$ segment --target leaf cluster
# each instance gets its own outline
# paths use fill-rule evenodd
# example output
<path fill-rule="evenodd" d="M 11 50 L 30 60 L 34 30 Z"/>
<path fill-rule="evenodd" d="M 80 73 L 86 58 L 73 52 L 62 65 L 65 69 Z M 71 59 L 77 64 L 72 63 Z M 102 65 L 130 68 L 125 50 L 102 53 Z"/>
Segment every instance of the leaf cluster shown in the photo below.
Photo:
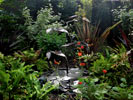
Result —
<path fill-rule="evenodd" d="M 0 59 L 0 94 L 4 100 L 7 99 L 27 99 L 46 100 L 48 99 L 48 95 L 47 94 L 54 89 L 56 88 L 49 83 L 49 82 L 45 84 L 41 87 L 38 77 L 39 77 L 39 72 L 33 70 L 34 64 L 27 64 L 20 59 L 12 56 L 5 56 L 1 54 Z"/>
<path fill-rule="evenodd" d="M 65 44 L 67 42 L 66 38 L 66 34 L 64 33 L 63 33 L 60 35 L 57 33 L 48 34 L 44 32 L 42 32 L 42 34 L 37 36 L 37 43 L 39 48 L 42 48 L 44 53 L 48 52 L 49 51 L 61 50 L 61 46 Z"/>

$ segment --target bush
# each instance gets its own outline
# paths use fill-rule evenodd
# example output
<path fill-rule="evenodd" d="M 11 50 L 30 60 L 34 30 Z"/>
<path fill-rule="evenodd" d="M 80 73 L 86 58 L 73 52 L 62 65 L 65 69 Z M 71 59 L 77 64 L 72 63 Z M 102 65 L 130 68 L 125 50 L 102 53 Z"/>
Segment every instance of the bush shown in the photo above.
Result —
<path fill-rule="evenodd" d="M 38 43 L 39 48 L 42 48 L 44 53 L 49 52 L 47 51 L 61 50 L 61 46 L 65 44 L 66 42 L 66 34 L 64 33 L 63 32 L 60 36 L 58 33 L 48 34 L 44 33 L 46 32 L 42 32 L 42 34 L 38 34 L 37 41 L 37 45 Z"/>
<path fill-rule="evenodd" d="M 59 27 L 62 25 L 58 22 L 57 21 L 59 20 L 59 16 L 57 15 L 53 15 L 53 11 L 51 7 L 50 8 L 46 7 L 47 8 L 43 8 L 39 11 L 38 12 L 37 18 L 34 22 L 31 16 L 30 15 L 30 10 L 27 8 L 26 7 L 23 11 L 23 15 L 25 18 L 25 24 L 27 27 L 28 34 L 27 34 L 29 38 L 29 39 L 33 40 L 37 38 L 35 37 L 41 32 L 49 28 L 54 28 Z"/>
<path fill-rule="evenodd" d="M 42 34 L 41 33 L 44 31 L 46 31 L 46 29 L 51 28 L 56 28 L 61 27 L 61 23 L 60 23 L 57 21 L 61 18 L 57 15 L 53 15 L 54 12 L 53 11 L 51 6 L 49 7 L 43 8 L 39 11 L 38 11 L 36 20 L 33 20 L 33 19 L 30 14 L 30 10 L 28 8 L 24 8 L 23 11 L 23 15 L 25 19 L 25 26 L 27 27 L 26 29 L 27 33 L 18 39 L 20 39 L 24 42 L 20 44 L 23 46 L 29 48 L 34 47 L 32 48 L 37 48 L 37 39 L 39 38 L 36 38 L 40 35 L 41 36 Z"/>

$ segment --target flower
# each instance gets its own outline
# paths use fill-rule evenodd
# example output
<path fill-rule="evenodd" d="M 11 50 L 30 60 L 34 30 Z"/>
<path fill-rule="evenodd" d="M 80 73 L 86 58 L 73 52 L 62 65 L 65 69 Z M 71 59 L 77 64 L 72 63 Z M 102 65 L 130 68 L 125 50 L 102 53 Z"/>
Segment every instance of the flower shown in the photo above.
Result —
<path fill-rule="evenodd" d="M 83 82 L 78 82 L 79 85 L 83 84 L 81 83 Z"/>
<path fill-rule="evenodd" d="M 54 59 L 54 64 L 59 65 L 61 63 L 59 62 Z"/>
<path fill-rule="evenodd" d="M 107 72 L 107 70 L 103 69 L 102 71 L 105 75 Z"/>
<path fill-rule="evenodd" d="M 82 56 L 82 52 L 78 52 L 78 56 Z"/>
<path fill-rule="evenodd" d="M 77 42 L 77 45 L 80 45 L 81 43 L 82 42 Z"/>
<path fill-rule="evenodd" d="M 82 44 L 81 49 L 84 49 L 84 46 Z"/>
<path fill-rule="evenodd" d="M 85 66 L 87 64 L 85 63 L 80 63 L 80 66 Z"/>

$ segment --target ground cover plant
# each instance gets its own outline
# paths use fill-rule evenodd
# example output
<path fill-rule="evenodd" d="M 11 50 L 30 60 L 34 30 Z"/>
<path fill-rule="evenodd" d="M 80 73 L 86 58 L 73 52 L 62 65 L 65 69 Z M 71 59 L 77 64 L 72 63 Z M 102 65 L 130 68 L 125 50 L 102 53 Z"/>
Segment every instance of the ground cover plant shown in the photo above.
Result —
<path fill-rule="evenodd" d="M 126 1 L 121 0 L 119 1 L 100 0 L 102 1 L 94 0 L 32 0 L 20 0 L 22 1 L 11 0 L 9 3 L 8 0 L 0 0 L 0 100 L 133 100 L 133 45 L 132 41 L 133 37 L 133 24 L 132 26 L 133 18 L 132 0 Z M 101 9 L 100 5 L 104 6 L 103 7 L 101 15 L 99 15 L 99 9 Z M 103 18 L 97 18 L 98 16 L 101 17 L 102 14 Z M 19 2 L 20 6 L 18 7 Z M 97 20 L 102 19 L 104 20 Z"/>

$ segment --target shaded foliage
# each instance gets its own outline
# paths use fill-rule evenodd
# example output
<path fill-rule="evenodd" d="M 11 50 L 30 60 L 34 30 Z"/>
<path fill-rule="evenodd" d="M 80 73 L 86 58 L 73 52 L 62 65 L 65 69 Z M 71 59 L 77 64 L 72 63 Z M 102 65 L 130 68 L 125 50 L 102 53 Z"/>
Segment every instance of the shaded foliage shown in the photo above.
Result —
<path fill-rule="evenodd" d="M 26 5 L 26 1 L 28 0 L 4 0 L 0 6 L 2 9 L 3 10 L 9 13 L 12 13 L 20 16 L 23 14 L 21 13 L 23 9 Z"/>
<path fill-rule="evenodd" d="M 14 48 L 15 49 L 16 49 L 16 45 L 21 41 L 17 41 L 17 37 L 18 37 L 22 34 L 24 33 L 24 29 L 23 22 L 20 18 L 14 15 L 10 15 L 4 12 L 1 12 L 0 15 L 0 51 L 4 53 L 4 54 L 8 54 L 12 52 Z"/>

